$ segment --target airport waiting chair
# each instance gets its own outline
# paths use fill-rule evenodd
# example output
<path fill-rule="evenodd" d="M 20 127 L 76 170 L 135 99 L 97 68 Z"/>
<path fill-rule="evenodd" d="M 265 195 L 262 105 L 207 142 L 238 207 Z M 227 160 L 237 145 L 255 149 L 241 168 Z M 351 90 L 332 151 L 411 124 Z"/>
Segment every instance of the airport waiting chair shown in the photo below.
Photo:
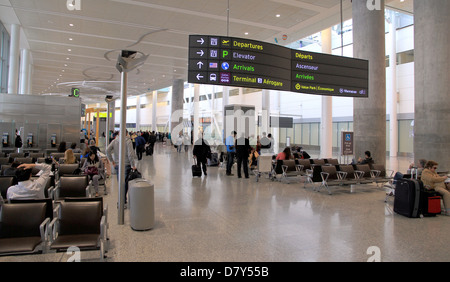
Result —
<path fill-rule="evenodd" d="M 29 157 L 18 157 L 13 160 L 16 162 L 18 162 L 22 164 L 22 163 L 29 164 L 33 163 L 33 159 Z"/>
<path fill-rule="evenodd" d="M 0 157 L 0 166 L 5 165 L 9 165 L 10 163 L 10 158 L 8 157 Z"/>
<path fill-rule="evenodd" d="M 53 200 L 50 198 L 45 198 L 43 199 L 12 199 L 8 200 L 8 203 L 13 204 L 19 204 L 38 203 L 46 203 L 45 218 L 49 218 L 51 222 L 56 215 L 56 211 L 55 209 Z"/>
<path fill-rule="evenodd" d="M 11 255 L 24 254 L 41 253 L 46 252 L 47 238 L 47 229 L 50 222 L 50 218 L 46 217 L 47 203 L 43 202 L 37 203 L 23 203 L 19 204 L 13 203 L 6 203 L 2 205 L 1 221 L 0 228 L 0 255 Z"/>
<path fill-rule="evenodd" d="M 253 170 L 254 175 L 255 173 L 256 178 L 256 182 L 258 182 L 260 177 L 264 174 L 267 174 L 270 179 L 273 179 L 273 167 L 272 156 L 268 155 L 260 155 L 257 159 L 257 168 Z"/>
<path fill-rule="evenodd" d="M 353 179 L 354 180 L 348 179 L 346 177 L 348 172 L 338 171 L 335 165 L 324 165 L 320 168 L 323 170 L 319 173 L 321 174 L 322 182 L 320 186 L 316 189 L 315 190 L 319 192 L 321 188 L 325 188 L 327 189 L 329 194 L 332 195 L 330 187 L 333 186 L 346 186 L 350 185 L 357 184 L 357 181 Z"/>
<path fill-rule="evenodd" d="M 76 164 L 60 164 L 57 168 L 55 172 L 55 176 L 56 182 L 60 177 L 70 175 L 74 175 L 79 168 L 79 166 L 76 162 Z"/>
<path fill-rule="evenodd" d="M 326 164 L 333 165 L 339 165 L 339 163 L 338 159 L 330 158 L 326 158 L 328 159 L 325 159 Z"/>
<path fill-rule="evenodd" d="M 46 157 L 44 155 L 44 153 L 29 153 L 28 157 L 33 159 L 33 163 L 35 163 L 36 162 L 38 158 L 42 158 Z"/>
<path fill-rule="evenodd" d="M 16 176 L 0 176 L 0 189 L 1 195 L 6 201 L 7 197 L 7 192 L 8 188 L 18 183 L 15 177 Z"/>
<path fill-rule="evenodd" d="M 66 176 L 61 176 L 56 183 L 56 187 L 51 191 L 52 198 L 57 201 L 63 200 L 64 198 L 75 197 L 83 198 L 84 197 L 91 197 L 90 188 L 90 183 L 88 175 L 68 175 Z"/>
<path fill-rule="evenodd" d="M 59 161 L 60 158 L 64 158 L 65 157 L 65 153 L 51 153 L 50 155 L 54 160 Z"/>
<path fill-rule="evenodd" d="M 310 159 L 297 159 L 297 164 L 302 165 L 304 171 L 312 169 L 311 168 L 311 163 Z"/>
<path fill-rule="evenodd" d="M 15 158 L 24 158 L 25 156 L 25 154 L 23 153 L 9 153 L 9 159 L 10 157 L 13 161 Z"/>
<path fill-rule="evenodd" d="M 51 232 L 50 243 L 49 247 L 50 251 L 65 252 L 69 247 L 76 246 L 80 251 L 91 250 L 100 250 L 100 259 L 104 261 L 106 250 L 106 231 L 107 227 L 105 222 L 106 220 L 102 210 L 102 203 L 99 201 L 62 201 L 59 205 L 58 217 L 53 219 L 49 226 Z"/>
<path fill-rule="evenodd" d="M 103 197 L 93 197 L 89 198 L 86 197 L 82 198 L 67 198 L 63 200 L 66 202 L 100 202 L 101 204 L 102 212 L 102 216 L 106 217 L 105 218 L 105 225 L 106 227 L 105 232 L 105 236 L 107 244 L 105 246 L 105 250 L 106 252 L 109 248 L 109 242 L 108 231 L 109 227 L 108 220 L 108 205 L 103 202 Z"/>
<path fill-rule="evenodd" d="M 300 176 L 304 175 L 303 169 L 303 165 L 297 164 L 295 160 L 283 160 L 282 163 L 282 172 L 281 181 L 290 182 L 290 180 L 298 181 Z"/>

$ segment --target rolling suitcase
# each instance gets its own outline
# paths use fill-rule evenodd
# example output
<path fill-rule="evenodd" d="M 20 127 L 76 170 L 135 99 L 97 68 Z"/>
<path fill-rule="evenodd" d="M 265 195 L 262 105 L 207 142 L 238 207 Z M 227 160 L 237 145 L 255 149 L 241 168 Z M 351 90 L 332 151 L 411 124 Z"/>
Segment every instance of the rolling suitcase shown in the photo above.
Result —
<path fill-rule="evenodd" d="M 398 180 L 397 181 L 394 202 L 394 212 L 404 216 L 412 218 L 416 218 L 420 217 L 421 211 L 421 194 L 423 190 L 423 184 L 420 180 L 412 179 L 407 179 L 403 178 Z"/>
<path fill-rule="evenodd" d="M 202 170 L 200 164 L 197 164 L 197 162 L 195 158 L 194 160 L 194 164 L 192 166 L 192 176 L 195 177 L 201 177 L 202 175 Z"/>
<path fill-rule="evenodd" d="M 427 190 L 425 188 L 423 192 L 422 190 L 422 200 L 421 207 L 422 213 L 424 217 L 431 217 L 436 216 L 436 215 L 441 213 L 441 198 L 439 193 L 433 190 Z"/>

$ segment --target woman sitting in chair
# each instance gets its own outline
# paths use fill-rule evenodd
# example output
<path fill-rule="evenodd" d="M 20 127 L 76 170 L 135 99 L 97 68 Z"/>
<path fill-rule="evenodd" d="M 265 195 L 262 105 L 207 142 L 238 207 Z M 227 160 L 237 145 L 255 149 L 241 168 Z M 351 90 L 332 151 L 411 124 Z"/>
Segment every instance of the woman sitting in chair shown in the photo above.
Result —
<path fill-rule="evenodd" d="M 97 197 L 99 196 L 98 191 L 99 193 L 99 180 L 103 178 L 104 178 L 103 173 L 103 162 L 99 160 L 97 154 L 91 151 L 88 156 L 87 160 L 85 161 L 81 170 L 84 174 L 89 175 L 89 176 L 93 183 L 95 191 L 95 196 Z"/>
<path fill-rule="evenodd" d="M 65 151 L 64 164 L 75 164 L 77 163 L 77 159 L 76 161 L 73 151 L 70 149 L 69 149 Z"/>

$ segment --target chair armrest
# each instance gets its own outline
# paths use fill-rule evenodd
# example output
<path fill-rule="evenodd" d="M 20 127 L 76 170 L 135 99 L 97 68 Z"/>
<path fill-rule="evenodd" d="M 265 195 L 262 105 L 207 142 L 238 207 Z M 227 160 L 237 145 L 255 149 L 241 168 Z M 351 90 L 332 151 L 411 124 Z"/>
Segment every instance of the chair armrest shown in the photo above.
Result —
<path fill-rule="evenodd" d="M 49 198 L 52 198 L 50 199 L 55 200 L 54 195 L 55 191 L 55 187 L 54 186 L 50 186 L 52 187 L 49 187 L 47 191 Z"/>
<path fill-rule="evenodd" d="M 394 170 L 386 169 L 386 174 L 387 176 L 389 171 L 390 172 L 388 177 L 391 178 L 394 176 L 395 171 Z"/>
<path fill-rule="evenodd" d="M 40 225 L 39 229 L 40 231 L 41 240 L 45 242 L 48 241 L 48 229 L 50 221 L 50 218 L 46 218 Z"/>
<path fill-rule="evenodd" d="M 304 167 L 303 165 L 296 165 L 296 168 L 297 172 L 302 172 Z"/>
<path fill-rule="evenodd" d="M 102 240 L 106 240 L 107 238 L 107 228 L 106 217 L 103 215 L 100 222 L 100 235 L 102 239 Z"/>
<path fill-rule="evenodd" d="M 321 174 L 322 181 L 326 182 L 329 176 L 329 173 L 325 172 L 321 172 L 320 174 Z"/>
<path fill-rule="evenodd" d="M 372 178 L 378 178 L 381 173 L 381 171 L 379 170 L 371 170 L 370 173 Z"/>
<path fill-rule="evenodd" d="M 86 197 L 88 198 L 91 198 L 92 196 L 91 195 L 91 191 L 90 190 L 91 186 L 89 183 L 88 187 L 87 185 L 85 189 L 86 193 Z"/>
<path fill-rule="evenodd" d="M 312 176 L 313 174 L 313 170 L 311 169 L 306 169 L 306 175 L 308 176 Z"/>
<path fill-rule="evenodd" d="M 361 179 L 364 175 L 365 173 L 362 171 L 354 171 L 355 178 L 357 179 Z"/>
<path fill-rule="evenodd" d="M 58 226 L 58 218 L 55 218 L 50 222 L 49 227 L 49 242 L 51 243 L 56 239 L 58 234 L 57 230 Z"/>
<path fill-rule="evenodd" d="M 105 217 L 105 221 L 107 225 L 108 223 L 108 206 L 109 205 L 105 204 L 103 210 L 103 214 Z"/>
<path fill-rule="evenodd" d="M 346 177 L 348 173 L 343 171 L 337 171 L 337 175 L 339 180 L 344 180 Z"/>
<path fill-rule="evenodd" d="M 287 165 L 282 165 L 282 172 L 283 170 L 282 174 L 285 175 L 286 175 L 286 174 L 288 167 Z"/>
<path fill-rule="evenodd" d="M 54 218 L 58 218 L 59 216 L 60 207 L 60 203 L 56 202 L 54 202 L 53 216 Z"/>

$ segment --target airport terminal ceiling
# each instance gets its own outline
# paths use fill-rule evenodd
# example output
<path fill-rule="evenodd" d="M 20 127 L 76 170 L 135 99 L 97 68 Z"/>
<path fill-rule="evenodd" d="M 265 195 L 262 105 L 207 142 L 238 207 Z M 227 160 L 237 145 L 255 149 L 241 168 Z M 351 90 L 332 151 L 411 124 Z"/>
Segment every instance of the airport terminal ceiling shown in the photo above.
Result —
<path fill-rule="evenodd" d="M 98 0 L 94 1 L 82 0 L 0 0 L 0 20 L 9 32 L 13 23 L 21 26 L 20 49 L 26 48 L 31 51 L 33 69 L 32 94 L 43 95 L 69 95 L 72 88 L 79 88 L 84 103 L 103 103 L 106 95 L 120 96 L 120 74 L 115 67 L 120 50 L 137 50 L 149 56 L 145 64 L 128 75 L 128 95 L 133 96 L 171 86 L 176 79 L 187 80 L 189 34 L 203 34 L 226 35 L 285 45 L 339 23 L 341 19 L 341 0 L 198 0 L 192 1 L 170 0 Z M 413 0 L 386 0 L 386 8 L 394 8 L 404 12 L 412 13 Z M 342 0 L 342 15 L 344 20 L 351 18 L 351 0 Z"/>

